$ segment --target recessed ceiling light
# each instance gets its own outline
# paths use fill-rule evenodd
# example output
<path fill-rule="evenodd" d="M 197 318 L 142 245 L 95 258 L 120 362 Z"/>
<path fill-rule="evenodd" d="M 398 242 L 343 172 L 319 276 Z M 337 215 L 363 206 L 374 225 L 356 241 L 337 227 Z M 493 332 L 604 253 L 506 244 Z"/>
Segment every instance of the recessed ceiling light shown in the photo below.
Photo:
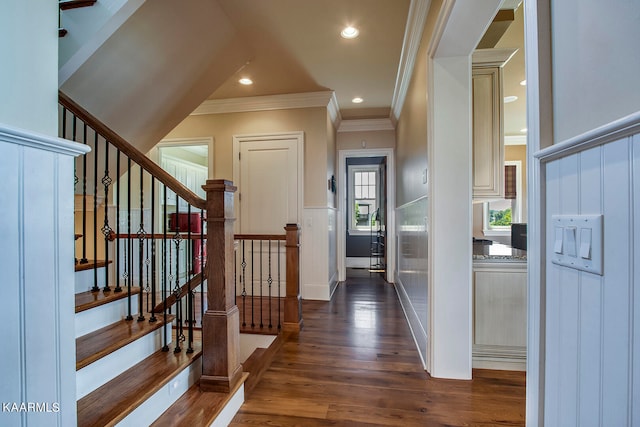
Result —
<path fill-rule="evenodd" d="M 361 103 L 363 102 L 363 98 L 359 97 L 356 97 L 352 99 L 352 103 L 357 103 L 355 104 Z"/>
<path fill-rule="evenodd" d="M 340 33 L 341 37 L 348 39 L 352 39 L 358 36 L 360 31 L 356 28 L 351 26 L 347 26 Z"/>
<path fill-rule="evenodd" d="M 527 83 L 526 78 L 524 81 L 523 79 L 520 83 L 521 86 L 526 86 Z"/>
<path fill-rule="evenodd" d="M 515 101 L 519 98 L 516 96 L 505 96 L 504 99 L 504 103 L 510 103 Z"/>
<path fill-rule="evenodd" d="M 240 84 L 245 85 L 249 85 L 253 84 L 253 81 L 251 79 L 247 78 L 241 78 L 239 81 Z"/>
<path fill-rule="evenodd" d="M 524 128 L 519 131 L 522 133 L 527 133 L 527 128 Z"/>

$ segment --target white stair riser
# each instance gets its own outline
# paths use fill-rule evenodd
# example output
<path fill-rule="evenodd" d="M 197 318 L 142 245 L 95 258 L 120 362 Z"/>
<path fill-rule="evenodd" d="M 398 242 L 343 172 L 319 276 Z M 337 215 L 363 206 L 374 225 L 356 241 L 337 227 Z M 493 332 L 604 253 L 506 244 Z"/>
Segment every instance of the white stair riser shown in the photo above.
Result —
<path fill-rule="evenodd" d="M 81 398 L 112 379 L 161 348 L 163 344 L 162 334 L 164 329 L 162 328 L 148 334 L 104 357 L 96 361 L 76 372 L 76 400 Z M 167 332 L 169 343 L 171 339 L 171 328 L 167 328 Z"/>
<path fill-rule="evenodd" d="M 93 288 L 94 282 L 94 269 L 88 269 L 90 270 L 75 271 L 75 293 L 79 293 L 89 291 Z M 105 274 L 104 267 L 96 268 L 97 272 L 97 281 L 98 287 L 102 289 L 105 285 Z"/>
<path fill-rule="evenodd" d="M 210 427 L 225 427 L 229 425 L 234 417 L 237 413 L 244 402 L 244 383 L 236 392 L 217 416 L 215 420 L 210 424 Z"/>
<path fill-rule="evenodd" d="M 123 298 L 91 309 L 76 313 L 75 318 L 75 326 L 76 338 L 84 335 L 124 319 L 127 315 L 128 311 L 127 298 Z M 138 294 L 134 294 L 131 299 L 131 305 L 132 315 L 135 317 L 139 311 L 138 308 Z"/>
<path fill-rule="evenodd" d="M 167 384 L 150 397 L 117 425 L 119 427 L 136 427 L 150 425 L 154 421 L 192 386 L 200 378 L 202 370 L 202 359 L 200 356 L 197 360 L 182 371 Z"/>

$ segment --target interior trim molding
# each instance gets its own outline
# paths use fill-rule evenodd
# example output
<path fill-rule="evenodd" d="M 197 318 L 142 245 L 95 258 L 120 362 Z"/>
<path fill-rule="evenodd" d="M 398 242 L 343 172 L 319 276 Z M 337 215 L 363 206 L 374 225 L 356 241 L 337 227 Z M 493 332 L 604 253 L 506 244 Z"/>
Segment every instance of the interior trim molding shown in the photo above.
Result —
<path fill-rule="evenodd" d="M 487 49 L 475 49 L 472 55 L 472 64 L 475 68 L 476 66 L 493 67 L 501 67 L 507 63 L 515 54 L 519 50 L 516 48 L 503 48 L 499 49 L 493 48 Z"/>
<path fill-rule="evenodd" d="M 618 140 L 622 138 L 640 133 L 640 110 L 631 114 L 609 123 L 543 149 L 533 155 L 542 162 L 549 162 L 597 146 Z"/>
<path fill-rule="evenodd" d="M 2 124 L 0 124 L 0 141 L 56 153 L 74 156 L 81 155 L 91 151 L 90 146 L 68 140 L 21 129 Z"/>
<path fill-rule="evenodd" d="M 374 131 L 395 130 L 395 126 L 390 118 L 383 118 L 381 119 L 364 119 L 342 120 L 338 129 L 338 132 L 349 132 L 370 131 Z"/>
<path fill-rule="evenodd" d="M 337 108 L 337 104 L 334 91 L 322 91 L 318 92 L 314 92 L 272 95 L 248 97 L 223 99 L 206 100 L 190 114 L 193 115 L 220 114 L 227 113 L 250 112 L 301 108 L 326 107 L 331 111 L 335 109 L 334 114 L 338 115 Z"/>
<path fill-rule="evenodd" d="M 397 120 L 400 116 L 411 79 L 417 54 L 422 36 L 431 1 L 429 0 L 412 0 L 410 4 L 405 32 L 394 92 L 391 105 L 392 116 L 392 120 Z"/>

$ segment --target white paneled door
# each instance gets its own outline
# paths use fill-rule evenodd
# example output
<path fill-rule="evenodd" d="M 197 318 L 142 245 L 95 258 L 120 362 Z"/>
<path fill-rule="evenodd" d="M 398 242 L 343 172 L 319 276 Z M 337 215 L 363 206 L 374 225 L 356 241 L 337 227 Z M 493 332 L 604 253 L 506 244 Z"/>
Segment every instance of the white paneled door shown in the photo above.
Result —
<path fill-rule="evenodd" d="M 298 223 L 299 186 L 300 185 L 298 162 L 298 138 L 290 138 L 284 137 L 275 139 L 243 139 L 239 141 L 239 155 L 238 159 L 239 179 L 237 183 L 239 194 L 240 233 L 248 233 L 283 234 L 286 223 Z"/>

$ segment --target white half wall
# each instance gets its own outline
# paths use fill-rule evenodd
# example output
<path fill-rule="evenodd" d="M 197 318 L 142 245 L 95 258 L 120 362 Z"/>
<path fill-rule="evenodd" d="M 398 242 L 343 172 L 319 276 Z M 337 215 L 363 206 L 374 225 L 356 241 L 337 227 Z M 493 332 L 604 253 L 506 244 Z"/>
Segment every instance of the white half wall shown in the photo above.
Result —
<path fill-rule="evenodd" d="M 636 134 L 613 136 L 610 142 L 595 145 L 600 136 L 581 138 L 584 146 L 576 148 L 572 142 L 538 152 L 545 170 L 542 196 L 546 205 L 543 227 L 546 250 L 542 253 L 545 275 L 542 290 L 543 345 L 544 375 L 544 425 L 575 425 L 640 426 L 640 268 L 640 193 L 640 112 L 624 128 L 634 127 Z M 553 252 L 555 230 L 551 216 L 558 214 L 570 215 L 587 214 L 603 214 L 603 276 L 553 264 L 549 254 Z"/>
<path fill-rule="evenodd" d="M 336 240 L 336 209 L 328 207 L 304 207 L 303 212 L 303 219 L 301 227 L 301 295 L 303 299 L 328 301 L 337 285 Z"/>
<path fill-rule="evenodd" d="M 0 370 L 0 398 L 2 402 L 17 405 L 32 403 L 42 405 L 43 411 L 0 412 L 0 425 L 22 426 L 31 425 L 76 425 L 75 375 L 74 290 L 73 156 L 88 151 L 88 147 L 75 143 L 0 125 L 0 219 L 0 269 L 3 275 L 3 283 L 0 287 L 0 299 L 5 304 L 0 316 L 3 327 L 4 348 Z"/>

